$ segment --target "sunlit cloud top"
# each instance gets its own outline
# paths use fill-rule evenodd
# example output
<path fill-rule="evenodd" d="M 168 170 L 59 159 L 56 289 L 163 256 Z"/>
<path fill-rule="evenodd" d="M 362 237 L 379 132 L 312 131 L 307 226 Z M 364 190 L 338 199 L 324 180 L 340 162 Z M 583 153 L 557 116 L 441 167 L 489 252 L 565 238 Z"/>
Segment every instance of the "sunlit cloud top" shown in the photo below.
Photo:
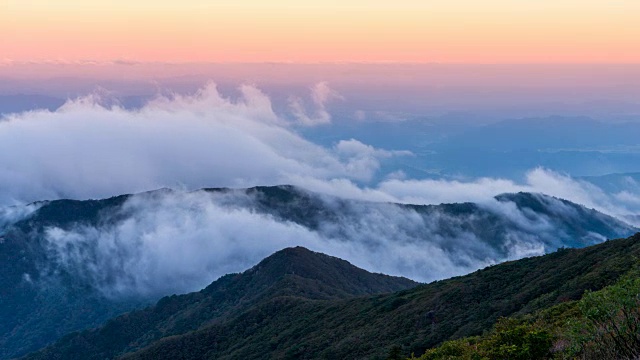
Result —
<path fill-rule="evenodd" d="M 640 50 L 637 45 L 640 29 L 637 18 L 640 13 L 640 2 L 629 0 L 598 1 L 594 0 L 457 0 L 415 1 L 352 0 L 348 1 L 230 0 L 213 1 L 191 0 L 172 1 L 78 0 L 0 0 L 0 61 L 29 62 L 64 61 L 73 62 L 100 61 L 187 62 L 443 62 L 468 63 L 640 63 Z"/>

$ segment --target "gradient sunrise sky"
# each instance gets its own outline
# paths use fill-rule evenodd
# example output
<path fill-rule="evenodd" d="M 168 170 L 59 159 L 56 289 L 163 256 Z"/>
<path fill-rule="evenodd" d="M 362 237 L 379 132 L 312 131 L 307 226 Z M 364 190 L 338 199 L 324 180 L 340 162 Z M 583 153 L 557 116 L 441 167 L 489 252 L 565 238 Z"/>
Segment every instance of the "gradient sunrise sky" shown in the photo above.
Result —
<path fill-rule="evenodd" d="M 468 63 L 640 63 L 640 1 L 634 0 L 386 0 L 304 0 L 220 0 L 216 1 L 192 0 L 0 0 L 0 61 L 5 63 L 20 62 L 106 62 L 118 60 L 149 62 L 412 62 Z"/>

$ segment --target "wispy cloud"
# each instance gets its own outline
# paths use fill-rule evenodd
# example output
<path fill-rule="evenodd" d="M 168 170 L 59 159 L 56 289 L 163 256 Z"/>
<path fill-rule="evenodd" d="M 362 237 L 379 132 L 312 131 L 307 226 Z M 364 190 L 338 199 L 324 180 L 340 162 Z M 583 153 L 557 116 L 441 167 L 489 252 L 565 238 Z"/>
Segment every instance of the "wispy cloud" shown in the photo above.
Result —
<path fill-rule="evenodd" d="M 590 224 L 576 232 L 570 226 L 585 221 L 576 209 L 556 199 L 541 197 L 537 199 L 545 211 L 534 211 L 507 200 L 485 202 L 470 212 L 440 208 L 413 208 L 394 204 L 351 201 L 303 192 L 301 203 L 280 204 L 276 201 L 261 203 L 259 194 L 253 195 L 240 191 L 217 193 L 204 192 L 164 191 L 133 196 L 120 208 L 113 213 L 103 212 L 101 225 L 94 226 L 79 224 L 63 227 L 48 227 L 43 237 L 52 259 L 51 268 L 59 266 L 85 280 L 109 296 L 134 295 L 160 295 L 198 290 L 225 273 L 242 271 L 273 252 L 288 246 L 301 246 L 346 259 L 358 266 L 372 271 L 404 276 L 423 281 L 430 281 L 463 274 L 501 261 L 542 254 L 559 247 L 574 244 L 587 245 L 604 241 L 607 236 L 625 236 L 631 229 L 615 223 L 608 224 L 609 231 Z M 304 220 L 287 214 L 305 211 Z M 588 221 L 607 218 L 592 213 Z"/>
<path fill-rule="evenodd" d="M 332 118 L 326 107 L 327 103 L 333 100 L 344 100 L 344 97 L 334 90 L 330 88 L 327 82 L 319 82 L 311 88 L 311 98 L 314 108 L 310 114 L 307 111 L 303 101 L 300 97 L 292 96 L 289 99 L 289 107 L 294 116 L 300 124 L 307 126 L 313 126 L 331 123 Z"/>

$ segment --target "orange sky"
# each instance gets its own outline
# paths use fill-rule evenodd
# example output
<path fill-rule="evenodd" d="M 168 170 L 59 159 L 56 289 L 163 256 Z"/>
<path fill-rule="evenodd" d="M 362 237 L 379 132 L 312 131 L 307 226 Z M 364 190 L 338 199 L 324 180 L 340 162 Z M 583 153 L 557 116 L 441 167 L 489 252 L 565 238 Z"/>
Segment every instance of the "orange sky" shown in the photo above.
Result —
<path fill-rule="evenodd" d="M 66 62 L 127 60 L 149 62 L 434 62 L 470 63 L 640 63 L 640 1 L 634 0 L 371 0 L 269 0 L 178 0 L 0 0 L 0 63 L 58 61 Z"/>

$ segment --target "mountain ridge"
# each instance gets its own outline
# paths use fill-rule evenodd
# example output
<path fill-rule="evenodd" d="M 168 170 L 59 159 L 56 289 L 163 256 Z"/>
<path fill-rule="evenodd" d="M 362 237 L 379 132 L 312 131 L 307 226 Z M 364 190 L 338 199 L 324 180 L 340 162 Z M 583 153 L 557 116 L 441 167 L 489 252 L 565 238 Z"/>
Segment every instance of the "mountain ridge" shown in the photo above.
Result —
<path fill-rule="evenodd" d="M 605 215 L 587 210 L 579 205 L 562 203 L 545 196 L 514 195 L 494 201 L 496 206 L 505 206 L 506 212 L 473 203 L 430 205 L 407 205 L 356 201 L 320 195 L 293 186 L 241 189 L 212 189 L 191 193 L 191 197 L 219 207 L 223 214 L 240 210 L 247 214 L 287 227 L 292 227 L 331 241 L 342 249 L 353 249 L 352 257 L 373 253 L 366 261 L 353 262 L 368 269 L 374 268 L 392 274 L 417 274 L 433 278 L 442 278 L 431 264 L 450 259 L 458 274 L 469 272 L 492 262 L 484 259 L 507 260 L 564 247 L 582 247 L 611 238 L 624 237 L 638 230 Z M 161 296 L 192 291 L 199 288 L 178 291 L 168 287 L 154 293 L 137 293 L 135 286 L 121 293 L 130 297 L 117 297 L 101 291 L 122 283 L 126 285 L 137 275 L 135 267 L 127 273 L 122 264 L 137 264 L 142 253 L 113 247 L 139 238 L 119 238 L 115 230 L 139 224 L 146 214 L 162 209 L 168 203 L 156 200 L 170 197 L 169 205 L 181 202 L 183 192 L 161 189 L 156 191 L 97 200 L 59 200 L 40 202 L 28 215 L 0 227 L 0 263 L 7 265 L 0 268 L 0 359 L 38 349 L 69 332 L 97 326 L 117 315 L 157 301 Z M 254 256 L 230 253 L 228 267 L 204 276 L 203 287 L 226 272 L 228 268 L 239 270 L 262 257 L 261 252 L 248 252 Z M 548 208 L 559 204 L 574 210 L 557 215 Z M 535 253 L 525 244 L 521 253 L 515 240 L 533 241 Z M 63 236 L 72 234 L 61 243 L 50 236 L 52 229 Z M 179 277 L 151 279 L 171 286 Z M 91 238 L 104 233 L 116 243 L 101 243 L 101 237 Z M 150 231 L 167 225 L 163 217 L 160 222 L 151 224 Z M 219 218 L 212 216 L 196 226 L 207 226 Z M 185 232 L 178 228 L 176 241 L 180 241 Z M 302 244 L 297 237 L 291 237 L 289 244 Z M 247 245 L 254 246 L 268 241 L 263 239 Z M 275 235 L 256 231 L 254 236 Z M 512 213 L 522 213 L 524 217 L 512 218 Z M 205 263 L 204 270 L 218 263 Z M 191 209 L 191 203 L 177 209 Z M 187 213 L 186 220 L 199 213 Z M 141 249 L 156 251 L 158 246 Z M 429 249 L 440 251 L 435 256 Z M 137 208 L 131 204 L 146 205 Z M 393 253 L 396 244 L 400 250 Z"/>
<path fill-rule="evenodd" d="M 290 358 L 307 359 L 326 358 L 383 359 L 388 349 L 399 344 L 407 355 L 412 352 L 419 354 L 445 340 L 478 334 L 489 329 L 502 316 L 524 315 L 567 301 L 580 299 L 585 290 L 598 290 L 613 283 L 635 265 L 640 254 L 640 233 L 629 238 L 614 240 L 582 249 L 563 249 L 547 255 L 522 259 L 491 266 L 467 275 L 420 285 L 394 293 L 342 299 L 312 299 L 301 296 L 277 296 L 258 301 L 226 318 L 211 322 L 202 322 L 202 327 L 164 337 L 145 346 L 121 352 L 116 358 L 135 359 L 193 359 Z M 70 335 L 51 347 L 29 356 L 24 359 L 52 359 L 73 356 L 90 359 L 96 353 L 101 359 L 106 355 L 91 347 L 101 329 Z M 110 331 L 103 335 L 115 338 L 97 337 L 100 343 L 111 347 L 122 331 Z M 160 301 L 157 306 L 165 306 L 177 298 L 169 297 Z M 253 276 L 259 268 L 254 267 L 246 272 Z M 128 323 L 126 327 L 136 328 L 135 324 Z M 114 326 L 110 321 L 105 328 Z"/>
<path fill-rule="evenodd" d="M 123 315 L 110 321 L 102 328 L 83 333 L 96 341 L 96 345 L 81 354 L 75 352 L 66 356 L 79 356 L 83 358 L 110 358 L 119 356 L 118 352 L 109 352 L 108 349 L 120 345 L 121 350 L 135 350 L 143 347 L 151 341 L 185 332 L 194 331 L 203 326 L 219 323 L 239 312 L 247 311 L 256 303 L 267 303 L 293 297 L 307 301 L 322 300 L 338 300 L 405 289 L 419 284 L 409 279 L 370 273 L 356 267 L 341 259 L 308 250 L 301 247 L 293 247 L 278 251 L 243 273 L 225 275 L 200 291 L 190 294 L 169 296 L 160 300 L 155 306 Z M 55 356 L 47 354 L 44 358 Z M 144 326 L 149 323 L 154 326 Z"/>

